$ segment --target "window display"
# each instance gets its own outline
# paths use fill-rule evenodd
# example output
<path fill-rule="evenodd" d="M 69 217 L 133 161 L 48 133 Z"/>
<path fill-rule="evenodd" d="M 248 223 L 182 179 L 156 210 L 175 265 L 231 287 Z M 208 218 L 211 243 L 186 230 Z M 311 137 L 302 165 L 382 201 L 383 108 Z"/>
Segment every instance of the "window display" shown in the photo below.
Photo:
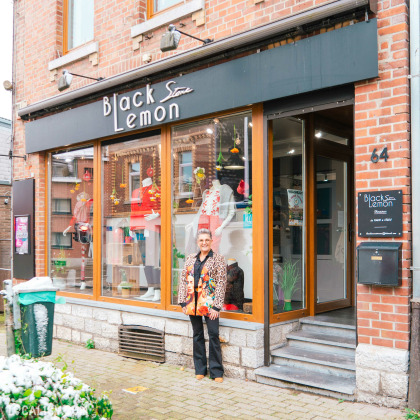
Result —
<path fill-rule="evenodd" d="M 93 290 L 93 208 L 93 146 L 80 149 L 61 152 L 51 155 L 51 190 L 50 213 L 51 226 L 50 231 L 50 272 L 54 285 L 61 290 L 77 293 L 92 294 Z"/>
<path fill-rule="evenodd" d="M 103 217 L 102 250 L 102 295 L 127 298 L 141 301 L 160 302 L 161 298 L 160 283 L 161 274 L 160 265 L 161 227 L 161 154 L 160 135 L 145 138 L 104 145 L 102 149 L 102 172 L 103 186 L 102 209 Z"/>
<path fill-rule="evenodd" d="M 196 236 L 199 229 L 204 228 L 211 230 L 213 238 L 212 249 L 225 257 L 228 268 L 228 284 L 223 311 L 252 313 L 252 142 L 252 120 L 250 111 L 221 118 L 215 118 L 173 127 L 171 135 L 173 189 L 172 193 L 173 225 L 172 304 L 176 304 L 178 280 L 186 257 L 190 254 L 197 253 Z"/>
<path fill-rule="evenodd" d="M 273 290 L 273 310 L 274 314 L 305 308 L 304 257 L 304 196 L 303 161 L 303 148 L 304 122 L 295 118 L 284 118 L 273 120 L 273 138 L 272 142 L 273 156 L 273 218 L 272 222 L 273 244 L 272 280 Z"/>

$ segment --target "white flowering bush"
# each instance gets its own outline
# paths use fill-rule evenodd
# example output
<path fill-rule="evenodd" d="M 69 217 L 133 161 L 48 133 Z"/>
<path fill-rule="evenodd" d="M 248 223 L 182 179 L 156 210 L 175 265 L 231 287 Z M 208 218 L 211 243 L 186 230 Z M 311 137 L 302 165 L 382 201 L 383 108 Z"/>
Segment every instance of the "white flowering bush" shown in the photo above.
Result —
<path fill-rule="evenodd" d="M 111 418 L 113 413 L 112 405 L 105 393 L 98 398 L 93 395 L 93 389 L 75 377 L 69 372 L 65 372 L 53 366 L 53 364 L 32 359 L 25 360 L 16 355 L 8 357 L 0 357 L 0 419 L 14 420 L 21 419 L 46 419 L 50 420 L 69 419 L 95 419 L 99 420 Z"/>

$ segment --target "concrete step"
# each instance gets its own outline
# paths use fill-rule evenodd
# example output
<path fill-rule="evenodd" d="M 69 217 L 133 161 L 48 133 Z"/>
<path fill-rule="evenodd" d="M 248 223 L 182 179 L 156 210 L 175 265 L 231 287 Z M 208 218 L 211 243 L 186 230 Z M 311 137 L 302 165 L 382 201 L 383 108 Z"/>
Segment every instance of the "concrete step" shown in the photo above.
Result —
<path fill-rule="evenodd" d="M 285 366 L 270 365 L 272 366 L 257 368 L 255 372 L 257 382 L 275 386 L 290 388 L 300 390 L 347 400 L 354 400 L 355 378 L 348 378 L 311 371 Z"/>
<path fill-rule="evenodd" d="M 301 329 L 305 331 L 315 332 L 319 334 L 335 335 L 342 337 L 354 338 L 356 335 L 356 327 L 352 325 L 321 321 L 314 317 L 307 317 L 300 320 Z"/>
<path fill-rule="evenodd" d="M 353 355 L 356 348 L 356 337 L 345 337 L 329 334 L 320 334 L 303 330 L 287 334 L 288 345 L 292 347 L 307 348 L 305 349 L 342 355 L 347 355 L 351 357 Z"/>
<path fill-rule="evenodd" d="M 309 349 L 289 346 L 287 346 L 271 352 L 272 363 L 279 366 L 287 366 L 299 369 L 335 375 L 344 377 L 353 378 L 355 374 L 355 354 L 349 355 L 339 355 L 332 353 L 321 352 Z"/>

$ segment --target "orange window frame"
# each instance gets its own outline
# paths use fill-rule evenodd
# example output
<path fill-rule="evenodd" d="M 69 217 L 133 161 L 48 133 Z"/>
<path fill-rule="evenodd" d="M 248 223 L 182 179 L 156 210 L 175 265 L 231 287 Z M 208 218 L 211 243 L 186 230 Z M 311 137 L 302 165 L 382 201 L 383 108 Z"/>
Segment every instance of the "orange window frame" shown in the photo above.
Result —
<path fill-rule="evenodd" d="M 84 145 L 93 145 L 94 151 L 94 172 L 101 175 L 94 177 L 93 194 L 93 247 L 94 251 L 93 270 L 93 294 L 89 295 L 60 291 L 59 295 L 75 298 L 90 300 L 176 312 L 181 312 L 179 305 L 171 305 L 172 273 L 172 211 L 162 212 L 161 255 L 161 261 L 167 262 L 161 265 L 161 302 L 144 302 L 101 296 L 101 288 L 102 246 L 100 238 L 102 237 L 102 192 L 101 187 L 102 173 L 102 144 L 100 140 L 74 145 L 75 149 Z M 266 275 L 263 262 L 267 251 L 264 235 L 264 230 L 254 228 L 252 234 L 253 245 L 252 270 L 253 280 L 252 295 L 253 310 L 252 314 L 221 312 L 222 318 L 262 323 L 264 319 L 264 279 Z M 172 166 L 171 129 L 175 124 L 161 126 L 162 182 L 161 209 L 172 209 Z M 252 110 L 252 148 L 253 152 L 252 161 L 253 168 L 263 168 L 264 159 L 263 146 L 263 109 L 262 104 L 251 106 L 222 113 L 212 114 L 211 117 L 220 117 L 244 111 Z M 264 176 L 263 171 L 252 170 L 253 198 L 253 226 L 262 226 L 264 218 Z M 47 185 L 46 197 L 50 197 L 51 165 L 51 154 L 70 147 L 64 147 L 50 152 L 45 162 Z M 50 246 L 50 239 L 47 233 L 45 240 L 45 274 L 49 274 Z M 51 206 L 49 202 L 45 209 L 45 221 L 49 227 Z M 192 120 L 184 120 L 182 124 L 208 118 L 208 116 L 201 116 Z M 149 129 L 139 131 L 138 133 L 150 131 Z M 119 134 L 115 139 L 124 136 Z"/>
<path fill-rule="evenodd" d="M 183 4 L 182 0 L 181 0 L 177 3 L 171 6 L 166 8 L 159 11 L 155 11 L 154 8 L 154 4 L 155 0 L 147 0 L 146 8 L 147 10 L 146 15 L 147 13 L 147 19 L 150 19 L 157 15 L 177 7 L 181 4 Z"/>
<path fill-rule="evenodd" d="M 70 49 L 68 48 L 69 36 L 68 38 L 69 22 L 69 0 L 63 0 L 63 7 L 62 12 L 63 20 L 62 24 L 63 30 L 62 40 L 63 44 L 62 47 L 63 55 L 67 54 L 71 49 L 76 48 L 81 45 L 79 45 Z"/>

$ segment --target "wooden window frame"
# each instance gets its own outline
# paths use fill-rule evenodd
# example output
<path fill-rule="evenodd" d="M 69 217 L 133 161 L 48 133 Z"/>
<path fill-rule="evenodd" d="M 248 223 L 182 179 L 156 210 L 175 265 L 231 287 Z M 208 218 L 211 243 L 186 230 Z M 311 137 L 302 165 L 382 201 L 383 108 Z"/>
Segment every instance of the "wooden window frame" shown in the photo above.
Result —
<path fill-rule="evenodd" d="M 94 154 L 93 172 L 101 175 L 93 178 L 93 256 L 93 294 L 89 295 L 60 291 L 60 295 L 81 299 L 91 300 L 181 313 L 181 307 L 171 304 L 172 274 L 172 260 L 172 211 L 161 212 L 161 261 L 166 262 L 161 265 L 161 303 L 151 302 L 144 302 L 113 297 L 101 296 L 102 278 L 101 274 L 102 262 L 102 203 L 102 140 L 95 140 L 71 146 L 77 148 L 93 144 Z M 263 168 L 264 160 L 263 144 L 264 140 L 263 131 L 264 127 L 263 108 L 262 104 L 202 116 L 174 124 L 161 126 L 161 191 L 161 209 L 172 209 L 172 161 L 171 128 L 177 125 L 218 117 L 222 117 L 246 111 L 252 111 L 252 162 L 253 168 Z M 263 229 L 253 228 L 252 237 L 253 245 L 252 268 L 252 294 L 253 310 L 252 314 L 242 313 L 232 313 L 222 311 L 220 318 L 260 323 L 264 322 L 264 280 L 266 276 L 264 260 L 265 256 L 268 251 Z M 253 198 L 253 226 L 262 226 L 264 219 L 264 171 L 252 170 Z M 70 147 L 64 147 L 49 152 L 46 162 L 47 198 L 50 194 L 51 178 L 51 156 L 61 150 L 66 150 Z M 45 243 L 45 273 L 49 273 L 50 253 L 50 238 L 46 234 Z M 48 227 L 50 222 L 50 205 L 45 208 L 45 220 Z M 129 134 L 147 133 L 151 128 Z"/>
<path fill-rule="evenodd" d="M 155 11 L 154 8 L 154 4 L 155 0 L 147 0 L 147 6 L 146 4 L 147 14 L 147 19 L 150 19 L 160 14 L 168 11 L 174 8 L 178 7 L 185 3 L 181 0 L 179 0 L 179 2 L 173 5 L 159 11 Z"/>
<path fill-rule="evenodd" d="M 63 55 L 65 55 L 70 51 L 83 45 L 84 45 L 84 43 L 76 46 L 71 47 L 73 48 L 68 48 L 68 43 L 69 39 L 68 35 L 69 25 L 69 0 L 63 0 L 63 8 L 62 12 L 63 20 L 63 46 L 62 44 Z M 94 39 L 92 37 L 92 40 L 86 42 L 90 42 Z"/>

